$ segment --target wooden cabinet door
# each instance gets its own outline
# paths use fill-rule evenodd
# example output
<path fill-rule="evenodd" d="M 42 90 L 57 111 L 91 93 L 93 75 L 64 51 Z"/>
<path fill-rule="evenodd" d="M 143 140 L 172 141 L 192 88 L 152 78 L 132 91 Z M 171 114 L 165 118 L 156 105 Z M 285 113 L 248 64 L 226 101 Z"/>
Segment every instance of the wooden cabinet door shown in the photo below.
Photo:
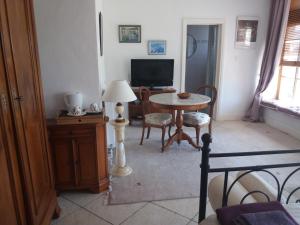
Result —
<path fill-rule="evenodd" d="M 74 159 L 73 148 L 74 142 L 69 138 L 53 138 L 51 141 L 51 145 L 53 153 L 54 159 L 54 167 L 56 182 L 57 187 L 68 187 L 73 186 L 76 184 L 75 175 L 75 169 L 74 165 L 75 165 Z"/>
<path fill-rule="evenodd" d="M 33 15 L 33 9 L 31 0 L 0 0 L 3 37 L 8 67 L 13 68 L 13 72 L 7 74 L 10 86 L 10 90 L 11 102 L 13 102 L 14 118 L 14 123 L 18 144 L 18 148 L 20 156 L 20 164 L 23 177 L 26 196 L 27 210 L 30 224 L 35 225 L 48 224 L 56 206 L 56 198 L 53 183 L 51 170 L 50 155 L 47 148 L 47 143 L 44 117 L 43 102 L 37 52 Z"/>
<path fill-rule="evenodd" d="M 12 191 L 13 191 L 13 187 L 11 184 L 11 180 L 8 166 L 7 161 L 6 152 L 5 154 L 6 149 L 4 147 L 3 138 L 1 128 L 0 131 L 0 181 L 1 185 L 0 192 L 0 212 L 1 224 L 17 225 L 21 223 L 18 222 L 18 212 L 16 211 L 14 199 Z"/>
<path fill-rule="evenodd" d="M 98 174 L 97 161 L 96 157 L 97 157 L 95 135 L 88 137 L 77 137 L 75 143 L 76 141 L 76 172 L 79 186 L 84 186 L 97 185 L 98 178 Z"/>
<path fill-rule="evenodd" d="M 100 175 L 101 185 L 105 188 L 108 183 L 109 183 L 108 178 L 108 164 L 107 160 L 108 160 L 107 154 L 106 131 L 106 124 L 104 123 L 97 125 L 96 134 L 97 139 L 98 137 L 97 145 L 97 149 L 98 155 L 97 153 L 98 161 L 98 170 Z"/>
<path fill-rule="evenodd" d="M 16 147 L 14 141 L 14 133 L 12 125 L 11 116 L 10 104 L 9 104 L 7 88 L 6 71 L 1 38 L 0 39 L 0 182 L 1 186 L 0 191 L 0 216 L 1 224 L 18 225 L 26 225 L 25 211 L 22 191 L 21 180 L 19 174 L 19 170 L 17 158 L 16 153 Z"/>

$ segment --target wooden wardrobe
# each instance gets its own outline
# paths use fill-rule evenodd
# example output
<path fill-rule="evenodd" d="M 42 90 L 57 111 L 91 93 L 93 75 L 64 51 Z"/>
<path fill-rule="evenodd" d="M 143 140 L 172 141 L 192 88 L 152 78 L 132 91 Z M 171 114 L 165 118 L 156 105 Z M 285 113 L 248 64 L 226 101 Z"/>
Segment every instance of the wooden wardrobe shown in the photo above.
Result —
<path fill-rule="evenodd" d="M 35 31 L 32 0 L 0 0 L 0 112 L 0 220 L 2 225 L 49 225 L 53 215 L 57 215 L 59 212 L 54 186 L 51 164 L 51 157 L 48 146 L 44 112 L 43 99 Z"/>

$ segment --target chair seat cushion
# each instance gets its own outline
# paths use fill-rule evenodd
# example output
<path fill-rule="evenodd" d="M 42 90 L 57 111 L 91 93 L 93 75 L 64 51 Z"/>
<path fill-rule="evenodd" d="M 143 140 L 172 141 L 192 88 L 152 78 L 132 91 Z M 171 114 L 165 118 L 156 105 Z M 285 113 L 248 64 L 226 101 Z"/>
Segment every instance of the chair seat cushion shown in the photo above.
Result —
<path fill-rule="evenodd" d="M 172 121 L 172 115 L 168 113 L 150 113 L 145 115 L 145 121 L 147 124 L 158 125 L 158 126 L 169 125 Z"/>
<path fill-rule="evenodd" d="M 197 125 L 202 126 L 208 124 L 210 121 L 210 116 L 208 114 L 199 112 L 188 112 L 183 114 L 183 120 L 185 124 L 192 125 Z"/>

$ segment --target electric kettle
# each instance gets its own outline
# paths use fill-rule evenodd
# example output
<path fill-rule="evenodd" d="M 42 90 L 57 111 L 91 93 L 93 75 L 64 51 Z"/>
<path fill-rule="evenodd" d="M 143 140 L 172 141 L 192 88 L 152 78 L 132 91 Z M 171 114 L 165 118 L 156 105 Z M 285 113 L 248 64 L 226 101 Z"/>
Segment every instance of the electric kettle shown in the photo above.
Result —
<path fill-rule="evenodd" d="M 79 92 L 69 92 L 64 95 L 64 100 L 66 105 L 69 112 L 73 112 L 71 111 L 76 107 L 80 107 L 82 110 L 83 98 L 83 97 L 81 93 Z"/>

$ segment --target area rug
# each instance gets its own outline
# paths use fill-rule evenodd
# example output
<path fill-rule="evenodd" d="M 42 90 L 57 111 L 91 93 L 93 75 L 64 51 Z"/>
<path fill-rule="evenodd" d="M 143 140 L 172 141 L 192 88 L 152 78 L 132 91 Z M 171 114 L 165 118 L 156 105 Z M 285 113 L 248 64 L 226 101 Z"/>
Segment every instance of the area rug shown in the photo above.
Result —
<path fill-rule="evenodd" d="M 150 139 L 145 139 L 143 146 L 139 145 L 139 140 L 141 132 L 141 128 L 132 126 L 126 130 L 126 148 L 127 164 L 134 170 L 131 175 L 124 177 L 113 177 L 111 182 L 112 188 L 109 200 L 110 204 L 120 204 L 173 199 L 199 197 L 200 177 L 200 171 L 201 153 L 195 149 L 186 142 L 182 142 L 179 146 L 176 142 L 165 152 L 161 154 L 160 129 L 152 129 L 151 135 Z M 257 150 L 288 149 L 300 147 L 300 141 L 297 140 L 281 132 L 263 124 L 253 124 L 242 122 L 216 123 L 213 130 L 213 142 L 211 147 L 214 152 L 250 151 Z M 223 167 L 232 166 L 253 165 L 253 162 L 258 163 L 265 163 L 269 162 L 276 163 L 292 159 L 291 156 L 273 158 L 271 162 L 269 157 L 245 158 L 215 159 L 210 163 L 212 167 Z M 195 136 L 193 129 L 185 129 L 191 136 Z M 276 175 L 280 176 L 280 170 L 278 170 Z M 210 177 L 217 175 L 211 174 Z"/>

